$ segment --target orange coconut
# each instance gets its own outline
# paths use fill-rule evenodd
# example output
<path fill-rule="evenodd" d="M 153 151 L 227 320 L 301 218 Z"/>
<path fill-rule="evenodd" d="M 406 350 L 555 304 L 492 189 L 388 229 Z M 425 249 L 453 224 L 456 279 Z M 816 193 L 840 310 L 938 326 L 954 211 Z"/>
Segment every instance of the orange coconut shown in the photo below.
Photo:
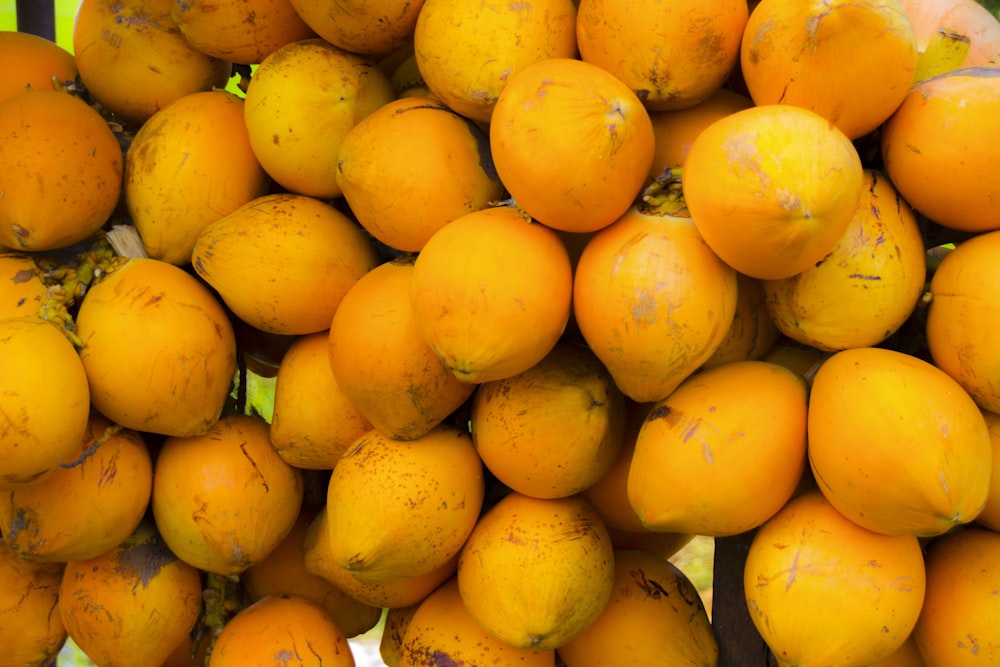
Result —
<path fill-rule="evenodd" d="M 151 508 L 164 541 L 178 557 L 200 569 L 219 574 L 237 574 L 264 559 L 290 532 L 300 511 L 304 492 L 302 472 L 284 463 L 269 443 L 267 423 L 259 418 L 236 414 L 223 417 L 204 435 L 167 438 L 156 459 Z"/>
<path fill-rule="evenodd" d="M 926 274 L 926 258 L 923 238 L 914 213 L 883 174 L 866 169 L 862 193 L 854 215 L 847 229 L 830 254 L 802 272 L 787 278 L 764 283 L 766 309 L 778 329 L 790 338 L 818 349 L 827 351 L 878 344 L 896 332 L 910 316 L 924 291 Z"/>
<path fill-rule="evenodd" d="M 178 26 L 185 40 L 199 51 L 213 57 L 240 64 L 258 64 L 272 52 L 287 44 L 317 36 L 296 10 L 290 0 L 188 0 L 174 4 L 171 16 Z"/>
<path fill-rule="evenodd" d="M 94 558 L 121 544 L 138 526 L 146 511 L 152 487 L 152 464 L 146 444 L 138 432 L 121 429 L 98 413 L 92 413 L 85 436 L 79 442 L 76 452 L 43 479 L 0 495 L 0 529 L 7 543 L 25 559 L 47 562 L 67 562 Z"/>
<path fill-rule="evenodd" d="M 708 246 L 737 271 L 762 279 L 784 278 L 804 270 L 830 253 L 847 228 L 860 198 L 864 174 L 859 154 L 846 135 L 815 112 L 794 105 L 772 104 L 748 108 L 719 119 L 699 134 L 690 149 L 683 168 L 683 190 L 690 214 Z"/>
<path fill-rule="evenodd" d="M 616 549 L 614 553 L 615 569 L 614 590 L 608 603 L 596 620 L 581 633 L 556 650 L 567 667 L 608 667 L 625 664 L 702 665 L 716 664 L 719 648 L 708 614 L 696 587 L 676 565 L 654 554 L 645 551 Z"/>
<path fill-rule="evenodd" d="M 625 400 L 607 370 L 586 346 L 573 343 L 559 344 L 535 366 L 515 376 L 481 384 L 477 390 L 471 406 L 470 426 L 476 450 L 488 469 L 509 488 L 534 497 L 551 498 L 573 495 L 596 483 L 616 460 L 625 436 Z"/>
<path fill-rule="evenodd" d="M 692 106 L 681 109 L 651 111 L 650 118 L 653 126 L 655 146 L 653 163 L 648 176 L 648 181 L 653 181 L 662 174 L 665 168 L 676 170 L 682 167 L 691 145 L 701 131 L 717 120 L 754 105 L 748 96 L 728 88 L 719 88 L 707 98 Z"/>
<path fill-rule="evenodd" d="M 279 48 L 263 60 L 256 69 L 246 93 L 244 115 L 251 146 L 260 163 L 271 177 L 284 188 L 295 193 L 323 198 L 333 198 L 342 194 L 336 178 L 339 146 L 344 137 L 359 121 L 395 97 L 387 76 L 367 58 L 343 50 L 321 39 L 307 39 L 291 43 Z"/>
<path fill-rule="evenodd" d="M 410 298 L 410 282 L 413 271 L 413 256 L 403 256 L 382 264 L 360 278 L 345 295 L 335 314 L 329 331 L 328 364 L 342 393 L 372 425 L 390 437 L 409 440 L 421 437 L 441 423 L 470 397 L 476 385 L 462 381 L 446 366 L 416 329 Z"/>
<path fill-rule="evenodd" d="M 80 77 L 89 94 L 109 111 L 128 123 L 139 125 L 151 116 L 154 112 L 186 94 L 224 87 L 230 76 L 231 64 L 227 61 L 207 55 L 188 43 L 171 15 L 175 2 L 170 0 L 82 0 L 77 8 L 73 30 L 73 49 Z"/>
<path fill-rule="evenodd" d="M 509 377 L 526 370 L 545 357 L 559 339 L 569 318 L 572 295 L 572 272 L 567 249 L 556 232 L 527 218 L 513 206 L 499 206 L 469 213 L 452 221 L 433 234 L 415 260 L 411 281 L 411 299 L 416 327 L 425 340 L 457 377 L 467 382 L 477 383 Z"/>
<path fill-rule="evenodd" d="M 326 667 L 354 667 L 355 663 L 346 636 L 333 619 L 315 602 L 296 595 L 276 595 L 263 598 L 241 610 L 226 623 L 213 646 L 207 667 L 240 667 L 271 664 L 284 667 L 304 667 L 318 665 Z"/>
<path fill-rule="evenodd" d="M 155 113 L 137 132 L 128 149 L 124 180 L 124 193 L 127 209 L 140 235 L 146 255 L 179 265 L 189 264 L 195 240 L 205 227 L 227 215 L 249 201 L 266 193 L 270 181 L 251 149 L 243 117 L 244 101 L 228 91 L 216 90 L 186 95 Z"/>
<path fill-rule="evenodd" d="M 614 582 L 614 556 L 609 534 L 592 506 L 577 496 L 541 500 L 512 491 L 490 508 L 477 524 L 460 554 L 457 574 L 459 591 L 468 611 L 489 634 L 515 647 L 540 650 L 557 648 L 579 634 L 598 617 L 610 598 Z"/>
<path fill-rule="evenodd" d="M 783 104 L 799 106 L 816 112 L 852 139 L 868 134 L 888 118 L 901 103 L 914 79 L 917 63 L 917 42 L 911 22 L 899 0 L 836 0 L 819 3 L 793 3 L 782 0 L 762 0 L 750 15 L 742 41 L 740 61 L 742 77 L 756 105 Z"/>
<path fill-rule="evenodd" d="M 81 98 L 61 91 L 35 90 L 13 97 L 0 104 L 0 160 L 7 166 L 0 174 L 0 189 L 5 194 L 0 200 L 0 245 L 30 251 L 52 250 L 68 246 L 85 239 L 101 228 L 114 210 L 119 200 L 123 167 L 122 153 L 117 139 L 101 115 Z"/>
<path fill-rule="evenodd" d="M 125 428 L 166 435 L 186 436 L 205 432 L 218 419 L 230 390 L 236 367 L 236 346 L 233 331 L 223 307 L 206 286 L 180 267 L 152 258 L 130 258 L 88 289 L 76 317 L 77 332 L 84 345 L 80 355 L 89 381 L 93 405 L 106 417 Z"/>
<path fill-rule="evenodd" d="M 480 512 L 484 495 L 482 464 L 466 431 L 441 424 L 419 438 L 410 441 L 394 440 L 375 429 L 359 438 L 343 456 L 334 469 L 328 485 L 327 502 L 332 556 L 338 565 L 347 569 L 360 580 L 372 583 L 387 583 L 431 572 L 443 566 L 458 553 L 475 524 Z"/>
<path fill-rule="evenodd" d="M 414 29 L 413 42 L 416 61 L 424 82 L 437 98 L 462 115 L 483 123 L 490 121 L 500 94 L 514 75 L 533 63 L 554 58 L 572 58 L 576 56 L 576 5 L 570 0 L 542 0 L 530 3 L 479 2 L 472 0 L 425 0 Z"/>
<path fill-rule="evenodd" d="M 828 354 L 821 351 L 788 338 L 782 335 L 768 351 L 762 356 L 761 360 L 772 362 L 786 367 L 804 377 L 811 377 L 811 375 Z"/>
<path fill-rule="evenodd" d="M 1000 350 L 992 343 L 989 332 L 1000 311 L 1000 280 L 995 269 L 995 259 L 1000 248 L 1000 230 L 976 236 L 960 244 L 945 256 L 933 275 L 930 286 L 931 300 L 926 322 L 927 342 L 935 364 L 954 378 L 984 409 L 1000 413 Z"/>
<path fill-rule="evenodd" d="M 649 115 L 636 94 L 618 78 L 596 65 L 570 58 L 553 58 L 529 65 L 509 78 L 496 104 L 490 124 L 490 144 L 498 175 L 517 204 L 538 221 L 556 229 L 575 232 L 595 231 L 610 224 L 627 211 L 641 190 L 652 163 L 654 148 L 654 136 Z"/>
<path fill-rule="evenodd" d="M 322 577 L 353 598 L 369 605 L 381 608 L 399 608 L 417 604 L 456 572 L 458 555 L 439 567 L 427 573 L 410 575 L 398 580 L 386 583 L 369 583 L 357 578 L 350 569 L 340 566 L 335 560 L 332 553 L 332 544 L 334 539 L 328 515 L 328 508 L 324 506 L 319 511 L 310 524 L 303 543 L 304 554 L 307 571 Z"/>
<path fill-rule="evenodd" d="M 651 201 L 638 204 L 613 224 L 595 234 L 585 245 L 574 275 L 574 319 L 585 341 L 607 368 L 624 394 L 639 403 L 661 400 L 712 356 L 727 335 L 736 309 L 737 274 L 710 249 L 696 229 L 694 221 L 667 201 L 663 206 Z"/>
<path fill-rule="evenodd" d="M 934 536 L 973 520 L 983 508 L 989 488 L 992 455 L 987 422 L 971 397 L 945 372 L 919 358 L 889 349 L 868 347 L 839 351 L 827 359 L 819 368 L 812 380 L 808 418 L 809 460 L 819 488 L 842 514 L 872 531 L 895 535 Z M 892 484 L 885 484 L 886 476 L 891 474 Z"/>
<path fill-rule="evenodd" d="M 928 667 L 920 653 L 912 633 L 903 644 L 892 653 L 883 659 L 870 664 L 869 667 Z"/>
<path fill-rule="evenodd" d="M 1000 533 L 1000 414 L 987 411 L 983 412 L 989 430 L 993 455 L 992 460 L 992 474 L 990 480 L 990 488 L 985 506 L 976 519 L 978 524 Z"/>
<path fill-rule="evenodd" d="M 992 175 L 997 160 L 993 148 L 1000 140 L 1000 127 L 993 121 L 1000 113 L 1000 67 L 953 70 L 916 84 L 890 119 L 886 122 L 881 135 L 881 149 L 885 171 L 903 198 L 918 211 L 942 226 L 970 232 L 981 232 L 1000 228 L 1000 209 L 995 205 L 1000 195 L 1000 184 Z"/>
<path fill-rule="evenodd" d="M 0 320 L 25 317 L 32 318 L 40 316 L 39 311 L 47 301 L 48 289 L 43 280 L 43 270 L 36 262 L 37 257 L 28 254 L 0 252 Z"/>
<path fill-rule="evenodd" d="M 344 138 L 340 145 L 336 175 L 337 183 L 356 218 L 376 239 L 395 249 L 411 252 L 419 251 L 436 230 L 457 217 L 486 207 L 502 198 L 503 188 L 494 169 L 487 136 L 479 127 L 436 100 L 413 96 L 388 103 L 361 121 Z"/>
<path fill-rule="evenodd" d="M 197 620 L 202 601 L 200 576 L 196 568 L 178 559 L 160 537 L 152 521 L 144 521 L 121 545 L 93 559 L 72 562 L 66 565 L 59 591 L 59 612 L 70 637 L 95 664 L 128 667 L 144 667 L 161 664 L 191 630 Z"/>
<path fill-rule="evenodd" d="M 0 102 L 29 90 L 52 90 L 73 81 L 77 75 L 76 61 L 73 54 L 49 39 L 31 33 L 6 30 L 0 32 L 0 62 L 17 63 L 17 67 L 6 67 L 0 77 Z"/>
<path fill-rule="evenodd" d="M 297 335 L 326 331 L 342 298 L 354 283 L 378 263 L 377 251 L 363 230 L 333 206 L 313 197 L 288 193 L 277 193 L 255 198 L 203 229 L 195 241 L 191 257 L 195 272 L 216 291 L 234 314 L 249 325 L 266 332 Z M 263 270 L 248 271 L 247 267 L 258 267 Z"/>
<path fill-rule="evenodd" d="M 334 3 L 316 3 L 309 0 L 289 0 L 295 10 L 309 26 L 325 40 L 344 50 L 362 54 L 385 55 L 402 47 L 411 40 L 419 14 L 424 4 L 423 0 L 340 0 Z"/>
<path fill-rule="evenodd" d="M 737 272 L 737 298 L 735 312 L 727 334 L 713 354 L 702 365 L 703 370 L 734 361 L 760 359 L 782 335 L 767 309 L 764 282 Z"/>
<path fill-rule="evenodd" d="M 873 533 L 844 517 L 818 491 L 797 496 L 759 529 L 750 546 L 744 571 L 744 589 L 750 618 L 781 665 L 820 664 L 834 666 L 868 665 L 890 655 L 905 642 L 917 621 L 924 598 L 925 570 L 920 544 L 914 536 L 889 536 Z"/>
<path fill-rule="evenodd" d="M 353 637 L 368 631 L 377 624 L 382 614 L 382 608 L 370 605 L 355 599 L 321 576 L 308 571 L 306 567 L 304 544 L 309 527 L 318 510 L 313 507 L 304 506 L 289 533 L 268 556 L 242 573 L 241 582 L 250 602 L 255 602 L 268 596 L 295 595 L 309 600 L 319 605 L 330 617 L 347 637 Z"/>
<path fill-rule="evenodd" d="M 0 320 L 0 366 L 3 370 L 4 388 L 0 396 L 0 489 L 16 488 L 39 480 L 56 469 L 59 464 L 76 457 L 87 428 L 91 396 L 86 373 L 75 348 L 56 326 L 48 322 L 32 318 Z"/>
<path fill-rule="evenodd" d="M 273 401 L 273 412 L 270 424 L 270 440 L 278 453 L 288 464 L 305 469 L 331 470 L 350 445 L 373 427 L 342 389 L 332 371 L 329 354 L 329 332 L 323 331 L 297 337 L 281 360 L 276 377 Z"/>
<path fill-rule="evenodd" d="M 580 0 L 577 24 L 577 39 L 581 58 L 614 74 L 636 93 L 648 108 L 665 110 L 690 107 L 709 97 L 724 84 L 739 59 L 741 37 L 748 17 L 748 4 L 742 0 L 684 0 L 667 4 L 646 0 Z"/>
<path fill-rule="evenodd" d="M 420 605 L 418 603 L 407 607 L 391 608 L 386 610 L 382 633 L 379 642 L 379 655 L 387 667 L 399 667 L 402 656 L 402 644 L 407 626 Z"/>
<path fill-rule="evenodd" d="M 1000 621 L 1000 607 L 997 603 L 997 592 L 1000 587 L 1000 534 L 984 529 L 968 528 L 937 538 L 928 545 L 926 556 L 927 588 L 923 609 L 913 633 L 914 640 L 928 667 L 966 667 L 1000 662 L 1000 643 L 996 638 L 995 629 Z"/>
<path fill-rule="evenodd" d="M 463 602 L 456 577 L 452 577 L 421 602 L 407 623 L 400 648 L 399 667 L 430 667 L 443 664 L 463 665 L 498 664 L 531 667 L 552 667 L 555 663 L 555 653 L 552 649 L 542 650 L 512 646 L 488 633 L 469 612 Z"/>
<path fill-rule="evenodd" d="M 920 58 L 917 76 L 918 81 L 955 69 L 966 67 L 1000 67 L 1000 20 L 984 6 L 974 0 L 900 0 L 913 26 Z"/>
<path fill-rule="evenodd" d="M 655 530 L 715 536 L 734 535 L 755 528 L 775 514 L 794 493 L 804 470 L 806 453 L 806 387 L 801 377 L 780 365 L 759 361 L 736 361 L 692 375 L 669 396 L 652 407 L 638 433 L 628 479 L 628 498 L 645 526 Z"/>
<path fill-rule="evenodd" d="M 23 559 L 4 541 L 0 539 L 0 578 L 4 583 L 0 590 L 0 641 L 4 647 L 4 660 L 6 664 L 19 666 L 39 666 L 51 664 L 59 653 L 67 636 L 58 608 L 59 590 L 63 572 L 63 565 L 59 563 L 33 563 Z"/>

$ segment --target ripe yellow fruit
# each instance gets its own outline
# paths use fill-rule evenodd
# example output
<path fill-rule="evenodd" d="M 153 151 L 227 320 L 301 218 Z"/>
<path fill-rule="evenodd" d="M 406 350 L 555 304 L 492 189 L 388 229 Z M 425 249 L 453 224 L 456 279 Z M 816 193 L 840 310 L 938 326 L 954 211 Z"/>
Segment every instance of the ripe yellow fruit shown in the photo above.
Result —
<path fill-rule="evenodd" d="M 0 32 L 0 60 L 11 63 L 17 62 L 17 67 L 5 68 L 0 77 L 0 102 L 28 90 L 52 90 L 59 86 L 73 81 L 78 73 L 74 55 L 58 44 L 43 37 L 27 32 L 5 30 Z"/>
<path fill-rule="evenodd" d="M 808 420 L 809 462 L 820 489 L 839 511 L 860 525 L 879 533 L 927 537 L 941 534 L 976 518 L 984 506 L 989 488 L 992 454 L 987 422 L 971 397 L 945 372 L 916 357 L 884 348 L 853 348 L 835 353 L 818 368 L 811 386 Z"/>
<path fill-rule="evenodd" d="M 0 397 L 0 489 L 18 488 L 41 479 L 77 453 L 88 424 L 91 396 L 86 373 L 75 348 L 56 326 L 39 318 L 0 319 L 0 366 L 3 370 L 4 384 Z"/>
<path fill-rule="evenodd" d="M 127 155 L 124 182 L 125 203 L 148 256 L 182 266 L 191 262 L 191 251 L 200 232 L 207 226 L 231 213 L 249 201 L 266 193 L 270 180 L 252 152 L 243 118 L 244 100 L 228 91 L 214 90 L 186 95 L 156 112 L 141 127 L 131 142 Z"/>
<path fill-rule="evenodd" d="M 654 530 L 715 536 L 734 535 L 755 528 L 775 514 L 792 496 L 804 471 L 806 456 L 806 387 L 801 377 L 780 365 L 760 361 L 737 361 L 695 374 L 682 383 L 670 396 L 652 407 L 638 433 L 628 479 L 628 498 L 645 526 Z"/>
<path fill-rule="evenodd" d="M 76 317 L 77 332 L 84 345 L 80 355 L 89 381 L 93 406 L 111 420 L 125 428 L 171 436 L 185 436 L 204 433 L 219 419 L 236 371 L 236 344 L 232 326 L 221 304 L 204 284 L 180 267 L 152 258 L 130 258 L 88 289 Z"/>
<path fill-rule="evenodd" d="M 598 514 L 586 501 L 578 497 L 539 499 L 512 492 L 497 503 L 479 520 L 460 554 L 457 575 L 461 596 L 467 610 L 487 632 L 504 642 L 519 648 L 541 650 L 557 648 L 579 634 L 598 617 L 610 598 L 614 582 L 614 555 L 610 537 Z"/>
<path fill-rule="evenodd" d="M 991 342 L 990 329 L 1000 315 L 1000 278 L 995 269 L 995 259 L 1000 249 L 1000 230 L 977 235 L 961 243 L 944 257 L 934 274 L 930 283 L 931 301 L 927 314 L 926 327 L 927 342 L 935 365 L 955 379 L 983 409 L 1000 413 L 1000 350 Z"/>
<path fill-rule="evenodd" d="M 567 667 L 610 667 L 627 664 L 642 665 L 715 665 L 718 658 L 718 644 L 706 609 L 696 587 L 677 566 L 661 557 L 642 550 L 615 550 L 615 591 L 599 617 L 581 633 L 556 650 Z"/>
<path fill-rule="evenodd" d="M 59 591 L 64 565 L 60 563 L 33 563 L 23 559 L 4 541 L 0 539 L 0 579 L 4 582 L 0 589 L 0 643 L 4 648 L 4 663 L 13 666 L 38 666 L 50 664 L 56 657 L 64 643 L 67 636 L 59 611 Z"/>
<path fill-rule="evenodd" d="M 935 539 L 928 547 L 926 557 L 927 589 L 922 612 L 913 632 L 914 639 L 928 667 L 969 667 L 1000 662 L 1000 644 L 994 631 L 1000 622 L 1000 607 L 997 603 L 997 592 L 1000 586 L 1000 534 L 985 529 L 967 528 Z"/>
<path fill-rule="evenodd" d="M 756 532 L 747 555 L 744 576 L 746 602 L 753 623 L 782 665 L 826 665 L 842 667 L 871 664 L 890 655 L 904 643 L 917 622 L 924 599 L 925 575 L 923 556 L 916 536 L 886 536 L 869 531 L 843 516 L 819 492 L 807 492 L 794 498 Z"/>
<path fill-rule="evenodd" d="M 100 114 L 82 99 L 64 91 L 38 90 L 15 96 L 0 104 L 0 161 L 7 166 L 0 172 L 0 246 L 33 251 L 53 250 L 69 246 L 92 236 L 108 219 L 119 201 L 123 169 L 123 156 L 116 137 Z"/>
<path fill-rule="evenodd" d="M 982 511 L 977 517 L 977 523 L 1000 533 L 1000 414 L 984 411 L 984 415 L 989 431 L 993 456 L 992 457 L 992 473 L 990 479 L 990 487 L 985 505 Z"/>
<path fill-rule="evenodd" d="M 346 135 L 358 122 L 395 97 L 387 76 L 365 57 L 345 51 L 319 39 L 307 39 L 288 44 L 271 53 L 256 68 L 246 93 L 244 115 L 251 146 L 261 165 L 276 182 L 290 192 L 331 200 L 342 193 L 336 179 L 339 146 Z"/>
<path fill-rule="evenodd" d="M 884 175 L 873 170 L 865 170 L 862 192 L 854 216 L 837 244 L 826 257 L 799 273 L 784 279 L 764 282 L 767 311 L 779 330 L 790 338 L 815 348 L 827 351 L 877 345 L 897 331 L 910 316 L 924 291 L 926 274 L 926 258 L 923 238 L 912 210 Z"/>
<path fill-rule="evenodd" d="M 66 564 L 59 591 L 59 611 L 69 635 L 95 664 L 125 667 L 147 667 L 161 664 L 194 626 L 201 608 L 202 588 L 198 570 L 175 556 L 159 536 L 152 521 L 145 521 L 121 545 L 96 558 Z"/>
<path fill-rule="evenodd" d="M 146 511 L 152 488 L 152 463 L 146 444 L 138 432 L 121 429 L 96 412 L 92 412 L 87 430 L 73 455 L 45 477 L 29 485 L 0 493 L 0 530 L 5 540 L 22 558 L 43 562 L 68 562 L 94 558 L 118 546 L 137 528 Z"/>
<path fill-rule="evenodd" d="M 46 286 L 42 281 L 42 269 L 37 265 L 33 256 L 26 254 L 0 252 L 0 320 L 26 317 L 31 318 L 37 317 L 46 300 L 48 291 Z"/>
<path fill-rule="evenodd" d="M 290 532 L 299 514 L 304 493 L 302 472 L 287 465 L 270 445 L 267 423 L 261 419 L 239 414 L 224 416 L 208 432 L 195 436 L 166 438 L 155 462 L 151 508 L 163 540 L 179 558 L 202 570 L 223 575 L 238 574 L 267 557 Z"/>
<path fill-rule="evenodd" d="M 711 356 L 702 364 L 701 369 L 708 369 L 735 361 L 756 360 L 764 356 L 775 343 L 781 334 L 767 308 L 764 281 L 737 272 L 737 284 L 736 307 L 728 332 Z"/>
<path fill-rule="evenodd" d="M 484 496 L 482 465 L 467 432 L 447 425 L 440 425 L 423 436 L 409 441 L 395 440 L 374 429 L 360 438 L 344 454 L 333 470 L 328 486 L 327 510 L 330 527 L 330 551 L 336 563 L 366 583 L 387 583 L 426 574 L 440 568 L 457 555 L 477 520 Z"/>
<path fill-rule="evenodd" d="M 423 0 L 339 0 L 334 3 L 317 3 L 310 0 L 289 0 L 295 10 L 309 26 L 325 40 L 344 50 L 362 54 L 383 55 L 404 47 L 412 37 L 418 16 L 424 4 Z"/>
<path fill-rule="evenodd" d="M 523 494 L 541 498 L 565 497 L 580 492 L 597 482 L 615 461 L 624 439 L 625 419 L 625 400 L 608 372 L 587 347 L 571 343 L 559 344 L 535 366 L 513 377 L 484 383 L 477 389 L 471 408 L 471 431 L 476 450 L 489 470 L 508 487 Z"/>

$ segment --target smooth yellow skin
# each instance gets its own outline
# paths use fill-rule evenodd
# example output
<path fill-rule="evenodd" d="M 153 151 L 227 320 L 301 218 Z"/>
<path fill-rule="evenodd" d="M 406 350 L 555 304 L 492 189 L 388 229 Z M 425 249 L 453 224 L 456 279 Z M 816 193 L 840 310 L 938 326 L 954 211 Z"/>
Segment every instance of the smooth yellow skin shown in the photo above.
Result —
<path fill-rule="evenodd" d="M 914 536 L 885 536 L 868 531 L 843 516 L 817 492 L 808 492 L 793 499 L 756 532 L 748 553 L 744 573 L 745 597 L 752 621 L 781 664 L 790 667 L 813 665 L 848 667 L 871 664 L 894 653 L 908 637 L 919 617 L 925 589 L 925 570 L 920 544 Z"/>
<path fill-rule="evenodd" d="M 984 410 L 983 414 L 989 430 L 993 455 L 992 460 L 992 473 L 990 479 L 990 488 L 983 511 L 976 518 L 977 523 L 1000 533 L 1000 414 Z"/>
<path fill-rule="evenodd" d="M 0 320 L 0 366 L 3 370 L 3 387 L 0 391 L 0 489 L 16 488 L 41 479 L 59 464 L 75 457 L 87 427 L 91 395 L 84 367 L 73 345 L 56 326 L 48 322 L 31 318 Z"/>
<path fill-rule="evenodd" d="M 405 47 L 412 38 L 416 23 L 424 2 L 408 0 L 341 0 L 331 3 L 318 3 L 311 0 L 286 0 L 302 18 L 320 37 L 342 49 L 356 53 L 372 55 L 384 55 Z"/>
<path fill-rule="evenodd" d="M 983 508 L 989 490 L 992 455 L 987 422 L 971 397 L 946 372 L 916 357 L 888 349 L 869 347 L 838 351 L 820 366 L 811 385 L 808 419 L 809 461 L 819 487 L 839 511 L 860 525 L 887 535 L 936 536 L 973 520 Z"/>

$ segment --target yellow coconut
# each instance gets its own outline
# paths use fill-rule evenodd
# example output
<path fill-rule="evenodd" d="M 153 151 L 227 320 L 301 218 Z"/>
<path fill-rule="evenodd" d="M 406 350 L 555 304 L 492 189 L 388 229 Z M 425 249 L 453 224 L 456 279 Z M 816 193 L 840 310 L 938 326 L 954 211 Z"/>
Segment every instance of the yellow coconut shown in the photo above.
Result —
<path fill-rule="evenodd" d="M 4 663 L 14 666 L 41 666 L 51 664 L 59 653 L 67 636 L 59 611 L 59 591 L 64 565 L 59 563 L 33 563 L 23 559 L 4 541 L 0 539 L 0 578 L 4 583 L 0 590 L 0 641 L 4 647 Z"/>
<path fill-rule="evenodd" d="M 36 258 L 28 254 L 8 253 L 0 253 L 0 319 L 7 319 L 27 317 L 32 318 L 37 317 L 48 296 L 47 286 L 42 282 L 42 270 L 36 262 Z"/>
<path fill-rule="evenodd" d="M 289 0 L 296 11 L 310 27 L 324 39 L 342 49 L 356 53 L 375 55 L 384 55 L 402 47 L 410 41 L 420 12 L 424 4 L 423 0 L 340 0 L 334 3 L 317 3 L 310 0 Z"/>

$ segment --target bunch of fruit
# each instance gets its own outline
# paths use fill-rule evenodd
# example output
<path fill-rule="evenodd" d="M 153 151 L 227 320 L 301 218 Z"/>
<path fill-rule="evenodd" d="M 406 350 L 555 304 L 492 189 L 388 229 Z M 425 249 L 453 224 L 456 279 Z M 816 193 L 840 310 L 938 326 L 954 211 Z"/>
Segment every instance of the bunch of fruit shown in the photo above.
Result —
<path fill-rule="evenodd" d="M 0 33 L 0 52 L 20 63 L 0 76 L 0 666 L 48 665 L 68 636 L 100 667 L 168 665 L 354 665 L 347 640 L 385 622 L 380 651 L 387 665 L 717 665 L 725 638 L 690 579 L 669 559 L 693 537 L 751 536 L 742 599 L 750 618 L 779 665 L 1000 665 L 1000 350 L 989 333 L 1000 317 L 1000 22 L 973 0 L 711 0 L 356 1 L 262 0 L 82 0 L 70 52 L 33 35 Z M 251 376 L 273 377 L 273 413 L 246 407 Z"/>

